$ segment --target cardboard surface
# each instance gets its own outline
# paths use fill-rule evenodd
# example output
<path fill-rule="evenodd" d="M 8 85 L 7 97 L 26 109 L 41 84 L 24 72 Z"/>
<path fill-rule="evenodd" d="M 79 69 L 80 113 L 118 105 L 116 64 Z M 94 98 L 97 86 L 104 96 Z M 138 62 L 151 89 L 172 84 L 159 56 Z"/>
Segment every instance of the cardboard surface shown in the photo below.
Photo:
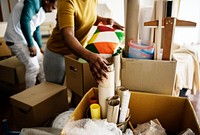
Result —
<path fill-rule="evenodd" d="M 133 92 L 132 90 L 129 105 L 130 113 L 131 117 L 130 121 L 134 127 L 137 124 L 141 124 L 150 120 L 152 120 L 156 118 L 158 119 L 163 128 L 165 128 L 168 134 L 178 134 L 182 131 L 188 128 L 191 128 L 195 134 L 199 135 L 200 133 L 200 126 L 197 119 L 195 112 L 190 101 L 186 98 L 174 97 L 169 95 L 157 94 L 148 93 L 142 92 Z M 98 94 L 98 89 L 96 88 L 92 88 L 91 90 L 86 93 L 79 104 L 74 111 L 70 118 L 76 120 L 80 119 L 85 118 L 86 109 L 88 108 L 90 104 L 89 101 L 90 97 L 91 97 Z"/>
<path fill-rule="evenodd" d="M 174 61 L 151 60 L 143 60 L 127 58 L 122 57 L 121 70 L 121 80 L 122 84 L 121 85 L 130 89 L 130 90 L 160 94 L 175 95 L 174 87 L 175 83 L 176 66 L 176 62 Z"/>
<path fill-rule="evenodd" d="M 53 117 L 55 117 L 57 114 L 67 110 L 68 108 L 67 95 L 67 91 L 65 86 L 47 82 L 42 83 L 30 88 L 23 91 L 10 97 L 10 101 L 12 105 L 12 110 L 14 115 L 14 119 L 17 127 L 22 128 L 26 127 L 43 126 L 47 121 Z"/>
<path fill-rule="evenodd" d="M 7 22 L 0 22 L 0 37 L 4 37 L 7 26 Z"/>
<path fill-rule="evenodd" d="M 71 56 L 65 56 L 65 60 L 66 76 L 66 81 L 67 87 L 77 94 L 82 97 L 91 87 L 93 87 L 97 86 L 97 83 L 92 74 L 90 70 L 89 65 L 87 62 L 79 62 L 79 61 L 75 59 L 70 57 Z"/>
<path fill-rule="evenodd" d="M 12 55 L 11 51 L 7 45 L 6 44 L 3 38 L 4 37 L 0 37 L 0 57 L 12 56 L 10 55 Z"/>
<path fill-rule="evenodd" d="M 25 90 L 25 82 L 21 84 L 12 84 L 0 81 L 0 87 L 1 91 L 4 91 L 10 93 L 12 95 L 22 91 Z"/>
<path fill-rule="evenodd" d="M 12 84 L 21 84 L 25 82 L 25 69 L 24 65 L 20 62 L 16 56 L 13 56 L 11 57 L 0 61 L 0 81 Z"/>

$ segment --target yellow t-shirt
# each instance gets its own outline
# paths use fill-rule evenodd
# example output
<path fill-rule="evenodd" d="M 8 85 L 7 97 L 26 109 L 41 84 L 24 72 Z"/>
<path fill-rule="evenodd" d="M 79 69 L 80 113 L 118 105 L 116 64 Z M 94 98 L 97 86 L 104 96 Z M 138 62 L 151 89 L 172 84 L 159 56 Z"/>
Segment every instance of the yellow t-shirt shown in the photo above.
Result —
<path fill-rule="evenodd" d="M 71 53 L 67 47 L 63 42 L 62 36 L 60 32 L 61 29 L 68 27 L 73 27 L 75 31 L 75 36 L 82 45 L 83 46 L 87 45 L 86 44 L 86 42 L 89 31 L 94 24 L 96 20 L 97 15 L 96 11 L 97 5 L 97 0 L 58 0 L 57 3 L 57 19 L 56 17 L 57 22 L 56 26 L 53 31 L 47 43 L 47 48 L 51 51 L 61 54 L 66 55 Z"/>

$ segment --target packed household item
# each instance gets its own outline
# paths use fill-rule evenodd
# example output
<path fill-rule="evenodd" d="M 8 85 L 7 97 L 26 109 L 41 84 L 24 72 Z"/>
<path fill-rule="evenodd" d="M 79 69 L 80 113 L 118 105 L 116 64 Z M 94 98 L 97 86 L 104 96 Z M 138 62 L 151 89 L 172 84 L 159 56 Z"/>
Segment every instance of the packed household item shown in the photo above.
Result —
<path fill-rule="evenodd" d="M 150 42 L 146 41 L 137 40 L 131 39 L 128 43 L 129 47 L 128 54 L 128 58 L 141 59 L 153 59 L 154 57 L 154 44 Z"/>
<path fill-rule="evenodd" d="M 74 110 L 74 108 L 70 108 L 69 110 L 59 114 L 59 116 L 58 114 L 54 120 L 53 120 L 52 124 L 52 128 L 63 129 L 66 123 L 69 119 Z"/>
<path fill-rule="evenodd" d="M 95 31 L 89 40 L 88 43 L 85 48 L 95 53 L 97 53 L 101 55 L 102 57 L 106 58 L 113 57 L 111 56 L 115 55 L 122 49 L 121 44 L 124 39 L 124 31 L 120 30 L 114 28 L 109 25 L 103 25 L 101 22 L 97 27 Z"/>

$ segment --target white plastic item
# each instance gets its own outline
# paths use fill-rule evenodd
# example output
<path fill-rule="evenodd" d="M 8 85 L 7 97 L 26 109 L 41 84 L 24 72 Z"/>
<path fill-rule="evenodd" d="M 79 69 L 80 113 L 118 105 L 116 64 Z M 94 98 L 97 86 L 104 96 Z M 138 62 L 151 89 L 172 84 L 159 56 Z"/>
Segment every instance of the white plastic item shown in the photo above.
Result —
<path fill-rule="evenodd" d="M 52 127 L 60 129 L 63 129 L 65 125 L 70 117 L 74 110 L 74 108 L 73 108 L 69 109 L 69 110 L 62 113 L 57 116 L 54 120 L 52 124 Z"/>

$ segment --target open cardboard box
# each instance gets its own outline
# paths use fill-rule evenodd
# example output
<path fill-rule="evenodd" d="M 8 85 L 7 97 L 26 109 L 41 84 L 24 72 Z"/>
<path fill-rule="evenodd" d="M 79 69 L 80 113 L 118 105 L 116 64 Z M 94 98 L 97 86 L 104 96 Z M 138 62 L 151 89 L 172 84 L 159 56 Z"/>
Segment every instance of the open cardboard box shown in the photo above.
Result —
<path fill-rule="evenodd" d="M 141 124 L 150 120 L 157 118 L 162 126 L 166 129 L 166 131 L 169 135 L 171 134 L 175 135 L 188 128 L 192 129 L 195 133 L 196 135 L 200 135 L 200 126 L 197 119 L 195 112 L 192 106 L 190 101 L 187 98 L 175 97 L 168 95 L 139 92 L 133 92 L 132 90 L 131 94 L 129 106 L 131 116 L 130 121 L 134 127 L 137 124 Z M 86 118 L 85 113 L 86 115 L 86 110 L 89 106 L 90 104 L 89 99 L 93 96 L 97 95 L 99 90 L 95 87 L 89 90 L 84 96 L 81 101 L 76 108 L 70 118 L 70 120 L 78 120 L 84 118 Z M 63 129 L 62 134 L 63 135 L 68 135 L 66 134 Z"/>
<path fill-rule="evenodd" d="M 92 74 L 90 70 L 89 64 L 86 61 L 82 60 L 76 60 L 76 59 L 71 57 L 70 55 L 66 55 L 65 58 L 66 77 L 66 83 L 68 88 L 70 89 L 75 93 L 81 97 L 83 97 L 86 92 L 92 87 L 96 87 L 98 85 Z"/>
<path fill-rule="evenodd" d="M 176 65 L 176 61 L 153 60 L 138 59 L 126 58 L 121 55 L 121 85 L 131 90 L 143 92 L 153 93 L 170 95 L 177 96 L 177 92 L 175 90 L 175 85 Z"/>

